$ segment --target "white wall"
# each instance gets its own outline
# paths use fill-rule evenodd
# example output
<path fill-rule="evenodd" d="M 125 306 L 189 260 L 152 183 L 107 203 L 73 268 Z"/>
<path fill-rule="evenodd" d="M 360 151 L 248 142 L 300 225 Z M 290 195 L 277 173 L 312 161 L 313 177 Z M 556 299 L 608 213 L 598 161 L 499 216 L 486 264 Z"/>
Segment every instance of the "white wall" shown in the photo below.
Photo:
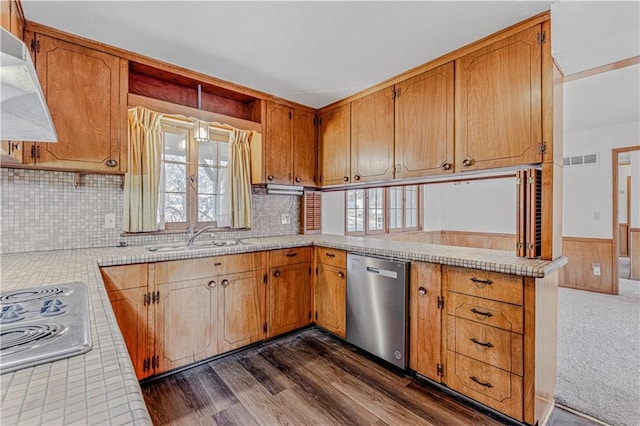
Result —
<path fill-rule="evenodd" d="M 598 165 L 581 166 L 572 166 L 564 168 L 563 204 L 564 208 L 563 232 L 564 236 L 599 238 L 612 238 L 612 195 L 612 149 L 621 147 L 637 145 L 640 132 L 640 121 L 631 123 L 564 134 L 564 157 L 594 153 L 600 153 L 600 160 Z"/>
<path fill-rule="evenodd" d="M 497 233 L 508 233 L 515 234 L 516 208 L 516 195 L 515 178 L 498 179 L 427 185 L 425 189 L 425 230 L 432 230 L 436 229 L 457 231 Z"/>
<path fill-rule="evenodd" d="M 322 204 L 321 219 L 322 233 L 326 234 L 341 235 L 345 235 L 345 196 L 343 191 L 337 191 L 335 192 L 328 192 L 322 193 Z"/>

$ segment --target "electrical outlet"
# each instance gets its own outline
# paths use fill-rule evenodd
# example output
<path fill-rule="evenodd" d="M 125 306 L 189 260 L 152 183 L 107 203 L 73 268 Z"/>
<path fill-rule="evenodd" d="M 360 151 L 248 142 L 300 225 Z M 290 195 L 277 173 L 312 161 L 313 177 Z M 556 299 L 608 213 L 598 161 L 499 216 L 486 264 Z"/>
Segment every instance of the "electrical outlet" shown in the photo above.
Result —
<path fill-rule="evenodd" d="M 281 214 L 281 224 L 285 225 L 291 223 L 291 218 L 290 214 Z"/>
<path fill-rule="evenodd" d="M 593 275 L 596 276 L 601 276 L 601 267 L 599 263 L 595 263 L 593 264 L 592 265 Z"/>
<path fill-rule="evenodd" d="M 104 227 L 106 229 L 111 229 L 115 228 L 115 213 L 107 213 L 109 214 L 105 214 L 105 218 Z"/>

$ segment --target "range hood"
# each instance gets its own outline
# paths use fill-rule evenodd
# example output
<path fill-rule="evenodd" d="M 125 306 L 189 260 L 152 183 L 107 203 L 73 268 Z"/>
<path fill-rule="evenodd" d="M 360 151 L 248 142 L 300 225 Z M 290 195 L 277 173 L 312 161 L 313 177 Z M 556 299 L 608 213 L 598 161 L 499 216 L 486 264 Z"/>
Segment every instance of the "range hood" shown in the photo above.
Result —
<path fill-rule="evenodd" d="M 25 44 L 6 30 L 0 27 L 0 80 L 1 84 L 0 101 L 0 140 L 19 140 L 43 142 L 57 142 L 57 135 L 28 50 Z"/>

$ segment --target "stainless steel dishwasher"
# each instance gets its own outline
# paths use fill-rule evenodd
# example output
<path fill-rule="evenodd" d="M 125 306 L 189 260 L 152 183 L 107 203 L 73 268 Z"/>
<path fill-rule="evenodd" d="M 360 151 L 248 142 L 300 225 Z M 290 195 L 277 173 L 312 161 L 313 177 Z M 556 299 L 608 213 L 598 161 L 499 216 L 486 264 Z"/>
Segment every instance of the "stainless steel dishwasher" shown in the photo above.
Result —
<path fill-rule="evenodd" d="M 407 286 L 409 262 L 354 254 L 347 254 L 346 340 L 354 345 L 403 369 L 407 367 L 408 346 L 407 331 L 408 305 L 408 293 Z"/>

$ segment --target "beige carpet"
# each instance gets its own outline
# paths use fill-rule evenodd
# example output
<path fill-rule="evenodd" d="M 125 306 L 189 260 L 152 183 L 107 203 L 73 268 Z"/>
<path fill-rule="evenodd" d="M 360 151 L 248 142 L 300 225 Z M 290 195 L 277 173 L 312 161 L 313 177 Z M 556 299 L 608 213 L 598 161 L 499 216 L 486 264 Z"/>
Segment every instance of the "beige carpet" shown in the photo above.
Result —
<path fill-rule="evenodd" d="M 556 390 L 556 399 L 559 403 L 613 425 L 630 426 L 640 426 L 640 282 L 620 278 L 620 296 L 615 296 L 564 288 L 559 288 L 558 365 L 558 382 Z"/>

